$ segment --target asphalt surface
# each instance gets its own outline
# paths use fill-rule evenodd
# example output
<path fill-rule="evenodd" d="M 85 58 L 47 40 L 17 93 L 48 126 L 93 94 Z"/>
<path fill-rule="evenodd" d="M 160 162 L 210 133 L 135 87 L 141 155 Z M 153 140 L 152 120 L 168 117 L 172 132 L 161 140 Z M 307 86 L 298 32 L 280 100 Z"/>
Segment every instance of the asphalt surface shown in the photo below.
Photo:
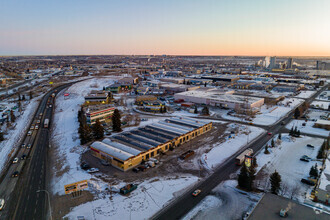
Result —
<path fill-rule="evenodd" d="M 24 141 L 26 147 L 22 148 L 20 143 L 12 147 L 18 147 L 19 149 L 16 155 L 19 159 L 19 162 L 15 164 L 10 164 L 5 175 L 2 177 L 0 185 L 0 198 L 5 198 L 5 207 L 0 213 L 0 219 L 46 219 L 47 213 L 47 194 L 42 191 L 37 193 L 38 190 L 46 190 L 46 184 L 47 153 L 49 145 L 49 126 L 51 125 L 54 103 L 54 99 L 51 95 L 52 93 L 56 93 L 72 84 L 70 83 L 54 88 L 48 92 L 46 94 L 41 101 L 31 124 L 36 125 L 38 120 L 40 120 L 39 130 L 31 129 L 32 134 L 30 136 L 26 134 Z M 48 128 L 44 128 L 44 121 L 47 117 L 50 122 Z M 14 177 L 11 176 L 14 171 L 19 171 L 19 177 Z M 23 154 L 27 155 L 26 160 L 20 160 Z M 32 148 L 27 148 L 28 144 L 30 144 Z"/>
<path fill-rule="evenodd" d="M 235 172 L 240 168 L 235 165 L 235 158 L 240 154 L 247 148 L 252 148 L 254 152 L 258 152 L 275 134 L 286 131 L 285 125 L 289 123 L 293 118 L 294 112 L 294 108 L 290 113 L 276 123 L 271 126 L 268 126 L 268 131 L 273 134 L 269 135 L 267 133 L 263 134 L 253 141 L 247 145 L 238 152 L 228 159 L 218 167 L 216 169 L 210 176 L 203 180 L 198 183 L 195 188 L 189 190 L 162 209 L 151 218 L 154 219 L 161 220 L 176 219 L 180 219 L 192 209 L 204 198 L 209 195 L 212 190 L 223 181 L 229 179 L 230 175 Z M 320 93 L 329 87 L 329 86 L 324 87 L 311 97 L 305 100 L 309 103 L 313 101 Z M 193 197 L 192 194 L 195 189 L 201 189 L 201 193 L 197 197 Z M 284 125 L 281 125 L 283 121 Z M 232 121 L 238 123 L 240 122 Z"/>

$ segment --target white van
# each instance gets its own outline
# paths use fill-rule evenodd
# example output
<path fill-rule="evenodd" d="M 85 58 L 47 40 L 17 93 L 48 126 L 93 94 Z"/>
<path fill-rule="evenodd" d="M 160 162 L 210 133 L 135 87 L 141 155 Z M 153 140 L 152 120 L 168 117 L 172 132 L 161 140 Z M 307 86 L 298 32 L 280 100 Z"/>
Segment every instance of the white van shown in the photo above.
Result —
<path fill-rule="evenodd" d="M 0 211 L 3 209 L 5 201 L 4 199 L 0 199 Z"/>
<path fill-rule="evenodd" d="M 153 161 L 149 160 L 148 162 L 147 160 L 147 164 L 151 167 L 155 167 L 155 163 Z"/>
<path fill-rule="evenodd" d="M 156 164 L 160 163 L 159 162 L 156 158 L 150 158 L 149 160 L 155 163 Z"/>

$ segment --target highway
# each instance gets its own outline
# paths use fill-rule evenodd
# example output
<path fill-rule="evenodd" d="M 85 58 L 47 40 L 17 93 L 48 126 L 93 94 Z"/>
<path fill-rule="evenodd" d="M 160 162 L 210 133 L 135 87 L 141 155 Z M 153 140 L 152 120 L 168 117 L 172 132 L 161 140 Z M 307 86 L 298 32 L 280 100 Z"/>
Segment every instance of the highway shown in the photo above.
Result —
<path fill-rule="evenodd" d="M 212 190 L 223 181 L 227 180 L 231 174 L 237 171 L 239 167 L 235 165 L 235 158 L 240 154 L 247 148 L 252 148 L 254 152 L 258 152 L 274 135 L 280 132 L 282 133 L 287 130 L 285 127 L 293 118 L 294 112 L 294 108 L 287 116 L 278 121 L 273 125 L 268 127 L 268 131 L 272 132 L 272 136 L 265 133 L 260 136 L 252 142 L 248 144 L 219 166 L 216 169 L 212 174 L 205 179 L 200 181 L 193 189 L 188 190 L 182 195 L 164 207 L 157 213 L 151 219 L 163 220 L 172 219 L 180 219 L 192 209 L 204 198 L 209 195 Z M 323 91 L 330 86 L 325 86 L 310 98 L 305 101 L 310 103 Z M 201 189 L 201 193 L 197 197 L 193 197 L 192 192 L 196 189 Z M 280 125 L 283 121 L 285 125 Z M 240 123 L 236 121 L 232 122 Z"/>
<path fill-rule="evenodd" d="M 14 146 L 19 148 L 16 155 L 19 159 L 18 163 L 14 164 L 10 164 L 6 174 L 2 177 L 0 185 L 0 198 L 4 198 L 6 202 L 4 209 L 0 213 L 0 219 L 46 219 L 47 209 L 47 194 L 44 192 L 37 193 L 37 191 L 46 189 L 47 150 L 49 146 L 49 128 L 44 128 L 44 121 L 47 117 L 51 121 L 53 112 L 54 100 L 51 95 L 53 93 L 57 94 L 61 90 L 73 84 L 71 83 L 54 88 L 45 94 L 41 102 L 32 121 L 31 125 L 39 125 L 39 129 L 29 129 L 33 133 L 30 135 L 26 135 L 23 142 L 26 145 L 23 148 L 21 144 Z M 12 177 L 12 175 L 15 171 L 19 171 L 19 177 Z M 27 157 L 24 161 L 21 158 L 24 153 Z M 37 123 L 39 119 L 41 123 Z"/>

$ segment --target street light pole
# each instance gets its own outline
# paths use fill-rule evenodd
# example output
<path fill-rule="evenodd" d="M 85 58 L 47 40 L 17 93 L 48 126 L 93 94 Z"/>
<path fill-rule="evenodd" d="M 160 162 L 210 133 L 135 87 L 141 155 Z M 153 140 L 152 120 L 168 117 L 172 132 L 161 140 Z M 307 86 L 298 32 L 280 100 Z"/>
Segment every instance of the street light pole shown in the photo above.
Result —
<path fill-rule="evenodd" d="M 52 220 L 52 214 L 50 200 L 50 196 L 48 191 L 46 190 L 37 190 L 36 192 L 38 193 L 42 191 L 46 193 L 48 197 L 48 202 L 50 214 L 50 219 Z"/>

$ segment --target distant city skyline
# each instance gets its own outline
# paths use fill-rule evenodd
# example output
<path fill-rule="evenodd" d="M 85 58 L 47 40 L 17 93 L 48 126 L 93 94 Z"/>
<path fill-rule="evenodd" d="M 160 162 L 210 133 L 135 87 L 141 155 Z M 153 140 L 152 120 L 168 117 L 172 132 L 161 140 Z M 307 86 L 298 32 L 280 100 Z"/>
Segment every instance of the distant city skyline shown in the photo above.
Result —
<path fill-rule="evenodd" d="M 0 55 L 110 55 L 114 54 L 123 55 L 216 55 L 267 56 L 330 56 L 330 0 L 279 0 L 275 1 L 255 0 L 248 1 L 244 0 L 182 0 L 178 1 L 172 0 L 130 0 L 122 1 L 116 0 L 44 1 L 40 0 L 20 1 L 16 0 L 10 1 L 0 0 Z"/>

